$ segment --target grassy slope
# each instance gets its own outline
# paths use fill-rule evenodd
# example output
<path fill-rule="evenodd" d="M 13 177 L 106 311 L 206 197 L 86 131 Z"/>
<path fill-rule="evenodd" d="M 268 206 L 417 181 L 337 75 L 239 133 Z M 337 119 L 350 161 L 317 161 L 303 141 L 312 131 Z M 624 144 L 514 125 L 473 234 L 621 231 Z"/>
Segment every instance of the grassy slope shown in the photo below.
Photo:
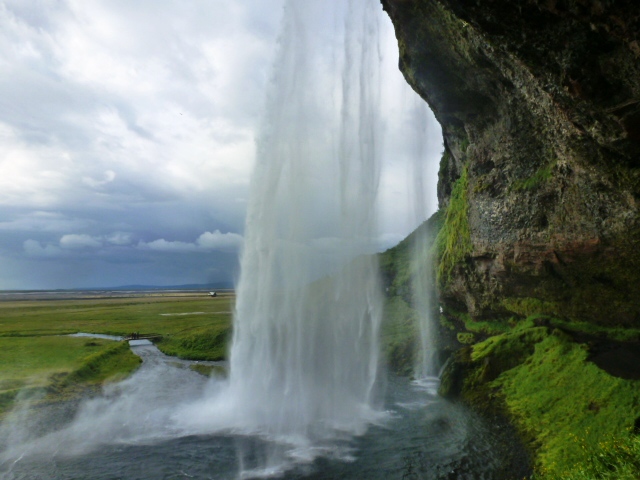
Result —
<path fill-rule="evenodd" d="M 413 358 L 418 336 L 417 316 L 415 310 L 411 306 L 413 302 L 413 294 L 411 282 L 412 276 L 416 273 L 415 264 L 412 259 L 416 253 L 426 255 L 433 246 L 437 234 L 443 224 L 443 216 L 441 212 L 437 212 L 396 246 L 387 250 L 379 255 L 380 270 L 386 290 L 384 316 L 381 328 L 381 342 L 384 354 L 391 368 L 397 373 L 410 376 L 414 362 Z M 413 250 L 416 241 L 419 248 Z"/>
<path fill-rule="evenodd" d="M 105 382 L 118 380 L 135 370 L 141 362 L 140 358 L 132 353 L 127 343 L 93 339 L 50 336 L 52 337 L 0 337 L 0 414 L 11 408 L 16 397 L 20 394 L 24 397 L 43 397 L 48 401 L 69 397 L 92 386 L 100 385 Z"/>
<path fill-rule="evenodd" d="M 497 405 L 513 418 L 535 453 L 537 478 L 587 479 L 635 479 L 640 471 L 640 439 L 634 431 L 634 422 L 640 415 L 640 382 L 613 377 L 587 360 L 588 350 L 586 345 L 574 342 L 570 336 L 551 326 L 536 326 L 535 316 L 515 324 L 509 331 L 492 336 L 484 341 L 467 348 L 468 357 L 462 396 L 479 409 L 495 409 Z"/>

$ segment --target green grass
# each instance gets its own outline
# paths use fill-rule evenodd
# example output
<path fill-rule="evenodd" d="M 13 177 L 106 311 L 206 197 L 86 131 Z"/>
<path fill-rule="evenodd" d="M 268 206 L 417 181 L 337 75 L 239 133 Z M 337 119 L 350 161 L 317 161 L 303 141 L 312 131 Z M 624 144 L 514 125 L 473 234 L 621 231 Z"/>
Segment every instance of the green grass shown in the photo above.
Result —
<path fill-rule="evenodd" d="M 155 296 L 120 299 L 98 299 L 51 301 L 14 301 L 0 302 L 0 414 L 10 408 L 19 392 L 46 394 L 48 399 L 67 398 L 92 387 L 123 378 L 139 366 L 140 358 L 131 352 L 128 343 L 97 339 L 61 336 L 79 332 L 124 335 L 132 333 L 163 335 L 159 347 L 166 353 L 190 359 L 222 359 L 226 352 L 226 343 L 231 327 L 231 314 L 234 296 L 211 298 L 202 296 L 160 297 Z"/>
<path fill-rule="evenodd" d="M 0 336 L 28 336 L 57 335 L 84 332 L 118 335 L 125 335 L 135 332 L 143 333 L 176 334 L 186 329 L 229 320 L 234 298 L 230 296 L 212 298 L 202 297 L 144 297 L 120 299 L 98 299 L 63 301 L 30 301 L 0 302 Z M 200 314 L 194 312 L 205 312 Z"/>
<path fill-rule="evenodd" d="M 0 391 L 17 386 L 41 386 L 46 384 L 49 376 L 56 373 L 68 373 L 82 366 L 86 359 L 93 355 L 102 353 L 113 345 L 114 341 L 55 336 L 46 337 L 0 337 Z"/>
<path fill-rule="evenodd" d="M 546 327 L 535 327 L 528 323 L 523 323 L 507 333 L 495 336 L 473 346 L 471 359 L 476 367 L 468 379 L 471 393 L 483 382 L 491 389 L 493 398 L 501 398 L 507 410 L 536 451 L 536 478 L 638 478 L 628 472 L 637 473 L 640 462 L 638 438 L 632 434 L 635 420 L 640 416 L 640 382 L 613 377 L 587 360 L 588 351 L 585 345 L 574 343 L 570 337 L 557 330 L 550 332 Z"/>
<path fill-rule="evenodd" d="M 0 337 L 0 415 L 10 409 L 18 395 L 43 397 L 48 402 L 72 396 L 92 386 L 100 385 L 108 381 L 118 381 L 133 371 L 140 365 L 141 359 L 132 353 L 127 343 L 81 338 L 51 336 L 47 337 Z"/>
<path fill-rule="evenodd" d="M 227 345 L 231 332 L 230 325 L 226 322 L 220 322 L 217 324 L 209 325 L 192 328 L 162 338 L 157 344 L 158 347 L 164 354 L 176 356 L 180 358 L 194 360 L 222 360 L 226 358 L 227 350 Z"/>
<path fill-rule="evenodd" d="M 84 359 L 82 365 L 67 375 L 62 377 L 57 377 L 50 388 L 50 390 L 59 392 L 63 390 L 72 389 L 78 386 L 83 388 L 93 385 L 100 385 L 108 381 L 116 381 L 121 380 L 136 369 L 141 364 L 141 359 L 131 352 L 128 342 L 111 343 L 107 348 L 95 353 Z"/>

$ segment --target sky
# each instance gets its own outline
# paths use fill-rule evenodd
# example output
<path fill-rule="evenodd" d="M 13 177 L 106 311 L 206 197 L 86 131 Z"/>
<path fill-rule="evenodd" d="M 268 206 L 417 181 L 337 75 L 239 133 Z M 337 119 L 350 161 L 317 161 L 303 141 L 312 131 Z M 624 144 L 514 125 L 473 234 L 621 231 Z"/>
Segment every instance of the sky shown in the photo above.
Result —
<path fill-rule="evenodd" d="M 283 1 L 245 0 L 135 0 L 0 0 L 0 289 L 45 289 L 231 282 L 237 277 L 238 255 L 242 247 L 246 205 L 272 65 L 277 48 Z M 429 139 L 424 154 L 425 208 L 414 206 L 410 186 L 415 184 L 409 153 L 416 107 L 428 110 L 406 83 L 397 69 L 397 46 L 390 22 L 380 7 L 387 133 L 379 194 L 380 251 L 395 244 L 416 227 L 419 217 L 436 209 L 435 186 L 442 139 L 437 122 L 429 115 L 424 135 Z"/>

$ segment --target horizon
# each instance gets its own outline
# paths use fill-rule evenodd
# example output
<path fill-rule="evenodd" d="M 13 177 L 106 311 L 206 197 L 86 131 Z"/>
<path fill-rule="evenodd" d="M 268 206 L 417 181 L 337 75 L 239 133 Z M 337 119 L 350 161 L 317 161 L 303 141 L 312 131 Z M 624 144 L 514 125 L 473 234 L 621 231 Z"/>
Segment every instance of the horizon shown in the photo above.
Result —
<path fill-rule="evenodd" d="M 0 85 L 0 257 L 0 290 L 41 290 L 127 284 L 167 285 L 234 281 L 239 274 L 238 256 L 242 249 L 250 178 L 263 128 L 267 87 L 273 79 L 273 60 L 284 2 L 267 5 L 255 0 L 238 5 L 221 1 L 184 4 L 172 0 L 159 7 L 153 3 L 116 4 L 102 0 L 88 4 L 63 1 L 46 5 L 30 0 L 2 5 L 0 36 L 5 76 Z M 382 81 L 381 95 L 386 127 L 377 207 L 379 227 L 375 241 L 380 251 L 395 245 L 420 223 L 413 210 L 411 158 L 416 147 L 409 133 L 422 115 L 427 115 L 424 180 L 428 194 L 426 211 L 434 211 L 437 203 L 435 185 L 442 146 L 441 129 L 424 101 L 408 85 L 398 69 L 398 49 L 392 25 L 380 6 Z M 335 251 L 336 227 L 321 224 L 315 243 L 328 254 Z M 332 38 L 336 33 L 335 19 L 326 11 L 316 20 L 314 34 Z M 340 82 L 326 78 L 327 85 Z"/>

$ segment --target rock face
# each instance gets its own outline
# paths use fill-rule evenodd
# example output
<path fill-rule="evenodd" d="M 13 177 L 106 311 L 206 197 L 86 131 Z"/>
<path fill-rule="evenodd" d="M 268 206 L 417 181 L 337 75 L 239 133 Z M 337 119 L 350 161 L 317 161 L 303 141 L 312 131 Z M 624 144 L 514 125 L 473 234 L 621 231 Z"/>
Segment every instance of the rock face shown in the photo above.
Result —
<path fill-rule="evenodd" d="M 640 9 L 635 1 L 595 0 L 381 0 L 394 24 L 400 50 L 400 67 L 408 82 L 429 104 L 443 128 L 445 148 L 439 176 L 438 199 L 447 216 L 440 251 L 440 301 L 448 308 L 468 312 L 473 318 L 521 316 L 540 313 L 607 326 L 640 327 Z"/>

